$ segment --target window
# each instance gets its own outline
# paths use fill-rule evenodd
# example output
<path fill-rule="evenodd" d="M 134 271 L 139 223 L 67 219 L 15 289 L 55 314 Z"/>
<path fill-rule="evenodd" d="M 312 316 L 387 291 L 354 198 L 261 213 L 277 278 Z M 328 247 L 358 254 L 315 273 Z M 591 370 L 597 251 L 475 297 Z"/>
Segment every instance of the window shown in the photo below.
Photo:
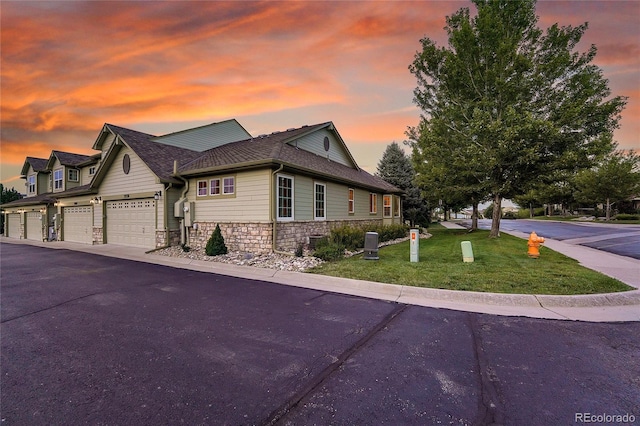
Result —
<path fill-rule="evenodd" d="M 210 182 L 210 190 L 209 194 L 212 195 L 220 195 L 221 193 L 220 179 L 216 178 L 218 179 L 211 179 Z"/>
<path fill-rule="evenodd" d="M 369 201 L 370 213 L 373 214 L 377 214 L 377 194 L 373 193 L 370 193 L 369 197 Z"/>
<path fill-rule="evenodd" d="M 351 187 L 348 191 L 348 212 L 352 214 L 355 212 L 355 204 L 354 197 L 355 193 L 354 189 L 351 189 Z"/>
<path fill-rule="evenodd" d="M 392 196 L 390 195 L 384 195 L 383 198 L 383 217 L 391 217 L 392 215 Z"/>
<path fill-rule="evenodd" d="M 401 204 L 401 200 L 399 196 L 394 196 L 394 217 L 400 217 Z"/>
<path fill-rule="evenodd" d="M 206 196 L 207 194 L 207 181 L 198 181 L 197 184 L 197 196 Z"/>
<path fill-rule="evenodd" d="M 223 194 L 227 195 L 234 194 L 235 190 L 235 181 L 234 177 L 225 177 L 223 180 Z"/>
<path fill-rule="evenodd" d="M 53 179 L 54 185 L 54 190 L 63 189 L 63 171 L 62 169 L 58 169 L 54 171 Z"/>
<path fill-rule="evenodd" d="M 29 176 L 28 177 L 27 183 L 28 187 L 28 193 L 31 194 L 35 194 L 36 192 L 36 175 L 31 175 Z"/>
<path fill-rule="evenodd" d="M 326 220 L 326 186 L 323 184 L 315 183 L 314 210 L 314 220 Z"/>
<path fill-rule="evenodd" d="M 68 180 L 71 182 L 78 182 L 79 180 L 79 173 L 77 169 L 68 169 Z"/>
<path fill-rule="evenodd" d="M 293 178 L 288 176 L 278 175 L 277 178 L 277 219 L 282 221 L 287 220 L 294 220 L 293 201 L 294 201 Z"/>
<path fill-rule="evenodd" d="M 93 176 L 95 174 L 96 168 L 95 166 L 91 166 L 93 167 L 89 167 L 89 176 Z"/>

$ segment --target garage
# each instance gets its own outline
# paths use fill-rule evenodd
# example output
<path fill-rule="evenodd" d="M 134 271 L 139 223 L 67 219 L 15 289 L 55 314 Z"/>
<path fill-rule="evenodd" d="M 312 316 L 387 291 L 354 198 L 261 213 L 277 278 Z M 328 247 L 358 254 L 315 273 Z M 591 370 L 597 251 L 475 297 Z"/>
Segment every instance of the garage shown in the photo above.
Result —
<path fill-rule="evenodd" d="M 153 199 L 142 199 L 140 200 L 132 200 L 108 201 L 106 207 L 107 243 L 147 248 L 150 249 L 155 248 L 156 242 L 155 227 L 156 217 L 156 201 Z"/>
<path fill-rule="evenodd" d="M 63 240 L 88 244 L 93 244 L 93 210 L 92 206 L 76 206 L 72 207 L 63 207 Z"/>
<path fill-rule="evenodd" d="M 7 214 L 7 225 L 8 237 L 17 238 L 21 238 L 20 214 Z"/>
<path fill-rule="evenodd" d="M 26 213 L 26 238 L 30 240 L 43 241 L 42 222 L 42 213 L 38 212 L 30 212 Z"/>

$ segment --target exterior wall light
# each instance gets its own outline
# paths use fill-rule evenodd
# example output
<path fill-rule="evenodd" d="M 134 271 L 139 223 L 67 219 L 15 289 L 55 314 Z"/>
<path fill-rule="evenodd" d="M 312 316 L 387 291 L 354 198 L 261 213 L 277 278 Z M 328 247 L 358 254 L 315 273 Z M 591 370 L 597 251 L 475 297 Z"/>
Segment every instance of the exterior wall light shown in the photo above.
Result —
<path fill-rule="evenodd" d="M 154 195 L 154 199 L 157 200 L 161 199 L 162 191 L 156 191 Z"/>

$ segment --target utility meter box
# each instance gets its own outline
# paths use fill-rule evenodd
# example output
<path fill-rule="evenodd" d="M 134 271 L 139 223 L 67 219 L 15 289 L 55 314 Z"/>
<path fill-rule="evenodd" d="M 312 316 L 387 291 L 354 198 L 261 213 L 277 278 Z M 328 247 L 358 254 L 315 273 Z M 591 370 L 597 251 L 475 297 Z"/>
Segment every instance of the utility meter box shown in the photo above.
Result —
<path fill-rule="evenodd" d="M 410 262 L 419 262 L 419 236 L 420 232 L 419 229 L 410 229 Z"/>
<path fill-rule="evenodd" d="M 367 232 L 365 236 L 364 259 L 367 260 L 379 260 L 378 253 L 378 233 L 374 232 Z"/>
<path fill-rule="evenodd" d="M 184 215 L 184 225 L 188 227 L 189 227 L 193 226 L 194 222 L 194 218 L 195 204 L 194 202 L 185 202 L 184 205 L 183 209 Z"/>
<path fill-rule="evenodd" d="M 174 203 L 174 217 L 179 218 L 183 218 L 184 216 L 184 207 L 186 199 L 187 198 L 182 198 L 180 199 Z"/>

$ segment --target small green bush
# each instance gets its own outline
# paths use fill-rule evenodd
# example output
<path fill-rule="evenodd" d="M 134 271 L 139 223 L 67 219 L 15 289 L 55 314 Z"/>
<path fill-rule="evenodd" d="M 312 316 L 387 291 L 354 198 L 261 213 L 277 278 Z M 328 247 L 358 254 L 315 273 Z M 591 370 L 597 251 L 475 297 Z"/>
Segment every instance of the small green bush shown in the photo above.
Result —
<path fill-rule="evenodd" d="M 365 232 L 361 227 L 342 226 L 334 229 L 331 231 L 329 240 L 334 243 L 343 246 L 351 251 L 364 246 Z"/>
<path fill-rule="evenodd" d="M 640 215 L 636 214 L 617 214 L 615 218 L 617 220 L 640 220 Z"/>
<path fill-rule="evenodd" d="M 335 261 L 343 258 L 344 256 L 345 247 L 343 245 L 330 242 L 322 245 L 319 248 L 317 244 L 313 255 L 316 257 L 326 261 Z"/>
<path fill-rule="evenodd" d="M 215 229 L 207 243 L 205 251 L 208 256 L 215 256 L 225 254 L 227 253 L 227 248 L 224 241 L 219 225 L 216 225 Z"/>

